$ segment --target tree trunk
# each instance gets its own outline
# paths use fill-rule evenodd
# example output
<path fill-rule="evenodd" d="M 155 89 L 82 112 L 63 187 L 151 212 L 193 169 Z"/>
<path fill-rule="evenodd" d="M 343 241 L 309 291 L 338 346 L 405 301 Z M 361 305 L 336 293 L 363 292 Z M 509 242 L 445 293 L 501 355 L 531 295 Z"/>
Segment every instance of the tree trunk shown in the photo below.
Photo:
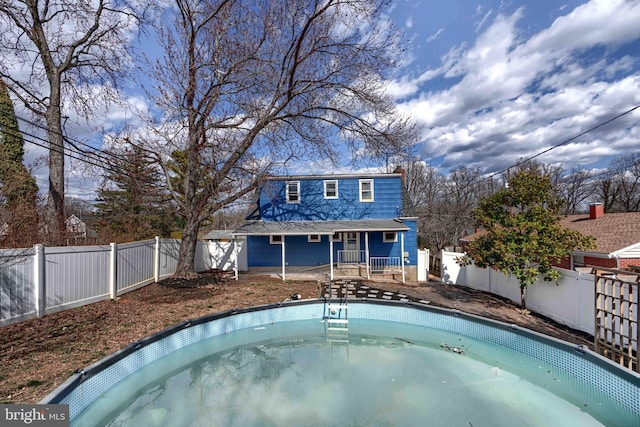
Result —
<path fill-rule="evenodd" d="M 47 129 L 49 144 L 49 185 L 47 202 L 45 212 L 45 219 L 47 222 L 47 244 L 52 245 L 60 245 L 64 243 L 65 222 L 64 211 L 65 188 L 64 177 L 65 160 L 64 157 L 64 139 L 62 131 L 62 118 L 60 104 L 61 100 L 60 91 L 60 84 L 53 76 L 49 76 L 51 93 L 50 98 L 50 103 L 47 109 L 46 116 Z"/>
<path fill-rule="evenodd" d="M 197 242 L 197 238 L 200 224 L 197 215 L 189 215 L 186 219 L 179 251 L 177 267 L 173 277 L 187 278 L 193 276 L 195 273 L 194 265 Z"/>
<path fill-rule="evenodd" d="M 526 287 L 522 286 L 520 286 L 521 305 L 522 311 L 527 310 L 526 303 L 525 295 L 526 293 Z"/>

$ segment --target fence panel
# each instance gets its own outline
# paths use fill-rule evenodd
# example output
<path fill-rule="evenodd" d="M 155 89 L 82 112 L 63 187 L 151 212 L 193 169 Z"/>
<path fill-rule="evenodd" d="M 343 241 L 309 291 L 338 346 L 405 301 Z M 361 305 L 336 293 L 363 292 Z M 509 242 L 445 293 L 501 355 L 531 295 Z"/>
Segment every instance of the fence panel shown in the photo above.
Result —
<path fill-rule="evenodd" d="M 466 269 L 461 267 L 456 261 L 456 258 L 463 256 L 463 253 L 451 252 L 442 250 L 440 256 L 441 268 L 441 279 L 448 284 L 464 284 L 467 282 L 466 273 Z"/>
<path fill-rule="evenodd" d="M 526 288 L 526 301 L 529 308 L 554 320 L 578 330 L 593 334 L 595 321 L 594 312 L 595 301 L 594 294 L 594 275 L 569 270 L 559 269 L 562 275 L 558 283 L 540 281 Z M 449 252 L 443 251 L 441 256 L 442 262 L 443 280 L 450 284 L 465 286 L 499 295 L 520 305 L 520 295 L 519 282 L 514 278 L 490 269 L 481 269 L 473 265 L 460 267 L 455 260 L 463 253 Z"/>
<path fill-rule="evenodd" d="M 121 244 L 117 245 L 117 291 L 118 295 L 138 288 L 139 287 L 152 282 L 154 278 L 154 262 L 155 240 L 147 240 L 145 241 Z"/>
<path fill-rule="evenodd" d="M 159 254 L 160 258 L 159 263 L 159 274 L 160 278 L 166 277 L 172 275 L 176 270 L 180 244 L 180 240 L 172 239 L 160 239 L 160 249 Z"/>
<path fill-rule="evenodd" d="M 45 247 L 45 255 L 46 289 L 45 293 L 46 301 L 45 312 L 50 313 L 90 303 L 109 298 L 109 270 L 111 251 L 110 246 L 82 246 L 80 247 Z"/>
<path fill-rule="evenodd" d="M 528 308 L 553 319 L 572 328 L 592 334 L 594 333 L 594 279 L 593 275 L 570 270 L 558 269 L 562 274 L 557 285 L 553 282 L 545 282 L 541 280 L 531 286 L 527 287 L 526 299 Z"/>
<path fill-rule="evenodd" d="M 14 249 L 0 250 L 0 326 L 7 324 L 16 322 L 36 316 L 35 288 L 34 269 L 34 250 L 31 248 L 12 250 Z"/>
<path fill-rule="evenodd" d="M 196 245 L 196 250 L 194 263 L 194 267 L 195 271 L 199 272 L 209 270 L 213 268 L 219 268 L 214 264 L 209 252 L 209 243 L 202 241 L 198 241 Z"/>

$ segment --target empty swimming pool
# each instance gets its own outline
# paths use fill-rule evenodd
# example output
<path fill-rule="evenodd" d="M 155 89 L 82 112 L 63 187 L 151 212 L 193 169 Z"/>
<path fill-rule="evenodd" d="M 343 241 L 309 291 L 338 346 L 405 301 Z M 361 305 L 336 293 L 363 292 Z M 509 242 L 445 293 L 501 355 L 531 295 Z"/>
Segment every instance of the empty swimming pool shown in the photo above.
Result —
<path fill-rule="evenodd" d="M 184 323 L 134 344 L 79 373 L 44 400 L 48 403 L 69 403 L 72 425 L 137 425 L 164 426 L 219 425 L 231 426 L 348 425 L 374 426 L 387 425 L 537 426 L 556 425 L 637 425 L 640 418 L 640 377 L 615 365 L 589 351 L 508 325 L 459 313 L 410 303 L 356 301 L 350 302 L 348 329 L 337 336 L 330 333 L 324 320 L 325 305 L 318 301 L 305 301 L 231 311 Z"/>

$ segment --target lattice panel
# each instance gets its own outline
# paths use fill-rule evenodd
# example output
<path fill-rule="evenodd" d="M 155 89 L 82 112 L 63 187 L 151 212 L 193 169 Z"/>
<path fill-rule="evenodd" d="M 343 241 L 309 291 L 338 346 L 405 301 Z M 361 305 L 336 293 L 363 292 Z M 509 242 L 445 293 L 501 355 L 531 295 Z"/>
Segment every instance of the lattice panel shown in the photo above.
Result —
<path fill-rule="evenodd" d="M 621 271 L 597 269 L 596 274 L 595 299 L 596 304 L 595 311 L 595 332 L 594 337 L 595 351 L 604 356 L 636 372 L 640 372 L 640 367 L 638 363 L 638 343 L 639 339 L 638 320 L 639 287 L 638 283 L 639 275 L 632 273 Z"/>

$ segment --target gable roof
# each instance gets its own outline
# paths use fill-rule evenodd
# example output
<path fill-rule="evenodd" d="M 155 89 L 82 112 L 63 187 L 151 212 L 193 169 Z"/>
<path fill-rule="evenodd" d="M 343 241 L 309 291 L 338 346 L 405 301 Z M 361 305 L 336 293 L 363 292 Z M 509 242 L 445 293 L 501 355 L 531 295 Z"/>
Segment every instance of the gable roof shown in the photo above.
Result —
<path fill-rule="evenodd" d="M 631 247 L 640 245 L 640 212 L 632 212 L 628 213 L 608 213 L 601 217 L 595 219 L 591 219 L 589 214 L 571 215 L 564 218 L 559 221 L 561 225 L 569 229 L 577 231 L 585 235 L 591 236 L 596 239 L 596 247 L 586 253 L 592 253 L 611 254 Z M 471 242 L 486 233 L 485 229 L 459 239 L 462 242 Z"/>
<path fill-rule="evenodd" d="M 585 235 L 593 236 L 596 240 L 596 248 L 590 251 L 609 254 L 636 245 L 640 242 L 640 212 L 630 212 L 628 213 L 608 213 L 596 219 L 591 219 L 589 214 L 575 215 L 571 215 L 564 218 L 559 223 L 569 229 L 578 231 Z"/>

